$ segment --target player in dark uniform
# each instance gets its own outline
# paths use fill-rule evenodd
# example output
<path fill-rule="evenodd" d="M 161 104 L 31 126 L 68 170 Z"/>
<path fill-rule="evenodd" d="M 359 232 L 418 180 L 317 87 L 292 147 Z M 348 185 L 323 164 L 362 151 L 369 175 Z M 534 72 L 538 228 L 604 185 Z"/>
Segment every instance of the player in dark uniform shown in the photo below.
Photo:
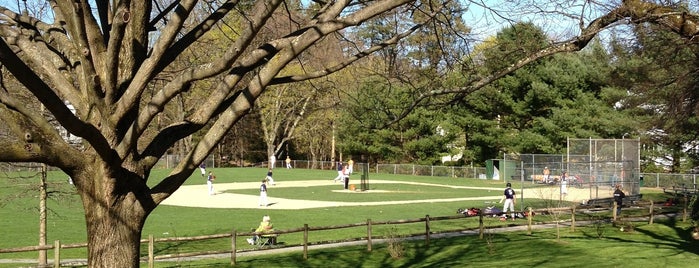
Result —
<path fill-rule="evenodd" d="M 516 196 L 515 192 L 511 187 L 511 183 L 507 183 L 506 185 L 506 189 L 504 191 L 504 195 L 502 199 L 501 200 L 501 204 L 504 199 L 505 202 L 503 208 L 503 215 L 505 215 L 509 209 L 511 213 L 512 220 L 515 220 L 515 212 L 514 207 L 516 200 Z"/>

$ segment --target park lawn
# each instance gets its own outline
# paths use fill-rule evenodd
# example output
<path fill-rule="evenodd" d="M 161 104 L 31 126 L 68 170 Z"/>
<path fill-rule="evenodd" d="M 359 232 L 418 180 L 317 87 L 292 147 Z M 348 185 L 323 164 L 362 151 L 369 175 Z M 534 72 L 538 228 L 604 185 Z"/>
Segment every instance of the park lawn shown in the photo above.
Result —
<path fill-rule="evenodd" d="M 640 267 L 695 267 L 699 259 L 699 242 L 686 237 L 691 225 L 687 222 L 668 220 L 660 220 L 651 225 L 644 223 L 634 223 L 635 229 L 631 232 L 622 232 L 608 223 L 599 227 L 593 225 L 578 227 L 574 233 L 568 228 L 560 228 L 561 238 L 557 239 L 555 229 L 538 229 L 531 235 L 518 231 L 498 233 L 490 231 L 482 240 L 475 236 L 465 236 L 436 239 L 432 239 L 429 246 L 425 245 L 424 240 L 399 240 L 395 245 L 403 246 L 402 257 L 398 258 L 392 257 L 387 244 L 374 244 L 372 252 L 367 252 L 365 245 L 309 250 L 308 260 L 304 260 L 301 251 L 279 254 L 265 254 L 252 257 L 238 257 L 235 267 L 432 267 Z M 220 259 L 188 260 L 168 262 L 157 262 L 154 267 L 230 267 L 230 257 Z M 18 267 L 7 264 L 0 267 Z"/>
<path fill-rule="evenodd" d="M 460 201 L 397 205 L 339 207 L 296 210 L 224 209 L 160 206 L 154 210 L 147 220 L 143 230 L 143 239 L 152 234 L 155 238 L 195 236 L 228 233 L 232 231 L 245 232 L 257 226 L 263 214 L 270 214 L 277 229 L 288 229 L 299 228 L 306 224 L 310 226 L 327 226 L 365 222 L 421 218 L 429 215 L 433 217 L 455 215 L 458 208 L 480 207 L 489 206 L 485 201 Z M 0 248 L 24 247 L 38 244 L 38 203 L 35 184 L 38 178 L 24 175 L 0 181 L 0 199 L 2 203 L 0 210 L 0 235 Z M 48 244 L 59 239 L 62 244 L 81 243 L 86 242 L 86 235 L 83 209 L 79 198 L 63 173 L 59 172 L 49 172 L 49 190 L 55 196 L 48 201 Z M 370 174 L 369 184 L 373 180 L 392 180 L 461 186 L 502 187 L 504 182 L 473 179 L 376 174 Z M 257 182 L 266 175 L 266 168 L 215 168 L 210 170 L 217 175 L 217 183 L 238 182 Z M 156 243 L 156 254 L 226 249 L 230 247 L 229 239 L 219 239 L 214 241 L 200 242 L 180 242 L 176 249 L 174 244 Z M 274 178 L 279 182 L 294 180 L 331 180 L 336 174 L 335 170 L 275 169 Z M 367 235 L 363 228 L 355 228 L 313 233 L 309 241 L 337 241 Z M 445 230 L 475 228 L 477 220 L 452 220 L 432 222 L 432 231 L 439 232 Z M 429 196 L 442 195 L 444 190 L 455 196 L 471 194 L 470 190 L 441 187 L 419 187 L 419 189 L 430 189 Z M 425 230 L 422 224 L 409 224 L 400 226 L 399 235 L 418 233 Z M 62 258 L 85 258 L 86 248 L 62 250 Z M 302 239 L 301 234 L 285 234 L 280 240 L 288 245 L 299 244 Z M 1 254 L 0 258 L 36 258 L 36 252 L 11 254 Z M 384 236 L 396 231 L 387 226 L 375 228 L 375 235 Z M 185 184 L 205 184 L 199 173 L 195 172 Z M 169 170 L 154 170 L 151 177 L 155 181 L 165 176 Z M 536 199 L 527 199 L 524 206 L 541 207 L 543 203 Z M 326 195 L 316 198 L 320 200 L 330 200 L 338 195 L 326 190 Z M 488 226 L 497 226 L 503 224 L 494 219 L 489 219 Z M 388 201 L 398 197 L 385 195 L 378 201 Z M 242 238 L 238 240 L 238 246 L 243 249 L 247 246 Z M 295 195 L 294 190 L 290 190 L 289 196 Z M 391 185 L 375 184 L 385 188 Z M 659 194 L 657 198 L 665 198 Z M 399 184 L 403 187 L 408 184 Z"/>
<path fill-rule="evenodd" d="M 247 231 L 258 224 L 263 214 L 270 213 L 278 229 L 297 228 L 306 223 L 312 226 L 322 226 L 362 222 L 371 219 L 376 221 L 393 219 L 416 218 L 423 217 L 428 214 L 437 215 L 454 215 L 457 208 L 482 205 L 482 201 L 471 204 L 467 202 L 380 206 L 314 209 L 299 211 L 281 211 L 273 210 L 266 213 L 256 209 L 219 209 L 160 206 L 149 216 L 143 231 L 143 237 L 178 237 L 225 233 L 229 233 L 234 229 L 241 231 Z M 4 237 L 0 241 L 0 248 L 9 248 L 36 245 L 38 240 L 38 203 L 37 192 L 38 172 L 25 172 L 14 175 L 0 181 L 0 198 L 2 206 L 0 210 L 0 234 Z M 52 194 L 48 202 L 48 243 L 58 240 L 63 244 L 82 243 L 86 242 L 86 233 L 83 209 L 81 202 L 73 187 L 69 184 L 67 175 L 59 171 L 50 171 L 48 175 L 49 190 Z M 266 175 L 266 168 L 210 168 L 217 177 L 216 183 L 239 182 L 257 182 Z M 335 170 L 275 169 L 275 177 L 281 182 L 288 180 L 331 180 L 336 174 Z M 371 178 L 379 176 L 383 179 L 466 185 L 468 180 L 480 185 L 490 185 L 479 180 L 443 178 L 425 178 L 417 176 L 383 175 L 370 174 Z M 64 258 L 83 258 L 87 251 L 83 248 L 62 251 Z M 201 184 L 206 183 L 196 171 L 184 185 Z M 169 170 L 153 170 L 150 181 L 156 181 L 166 176 Z M 18 253 L 16 254 L 1 254 L 0 258 L 34 257 L 37 253 Z M 337 231 L 338 235 L 318 240 L 332 240 L 347 237 L 348 233 Z M 382 201 L 392 200 L 383 196 Z M 222 241 L 222 246 L 230 243 Z"/>
<path fill-rule="evenodd" d="M 637 222 L 633 231 L 624 233 L 610 224 L 581 226 L 573 232 L 568 228 L 560 228 L 560 239 L 556 238 L 555 228 L 537 230 L 531 235 L 518 231 L 498 233 L 490 232 L 482 240 L 477 236 L 464 236 L 439 239 L 432 239 L 429 246 L 425 245 L 424 240 L 399 240 L 395 245 L 400 245 L 404 248 L 402 258 L 392 258 L 387 244 L 374 244 L 372 252 L 367 252 L 366 246 L 353 246 L 319 249 L 309 251 L 308 259 L 304 261 L 302 251 L 280 254 L 268 254 L 252 257 L 238 257 L 235 267 L 695 267 L 699 259 L 699 242 L 686 236 L 691 227 L 689 223 L 672 220 L 663 220 L 651 225 Z M 230 267 L 230 258 L 184 262 L 170 262 L 156 263 L 156 267 Z"/>

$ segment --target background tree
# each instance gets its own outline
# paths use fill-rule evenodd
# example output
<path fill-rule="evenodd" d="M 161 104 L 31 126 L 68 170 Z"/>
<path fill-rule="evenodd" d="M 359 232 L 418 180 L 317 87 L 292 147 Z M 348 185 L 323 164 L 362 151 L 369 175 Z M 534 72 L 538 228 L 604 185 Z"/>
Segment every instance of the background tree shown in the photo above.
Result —
<path fill-rule="evenodd" d="M 383 51 L 358 63 L 348 71 L 357 79 L 340 94 L 340 146 L 343 152 L 356 156 L 362 155 L 369 162 L 405 162 L 431 164 L 437 162 L 440 156 L 449 154 L 450 149 L 446 146 L 451 143 L 453 133 L 438 134 L 437 130 L 446 118 L 440 110 L 437 102 L 425 103 L 431 107 L 408 108 L 414 113 L 403 117 L 400 123 L 395 121 L 406 110 L 406 105 L 414 102 L 419 93 L 432 89 L 446 87 L 445 78 L 451 74 L 467 52 L 469 41 L 468 37 L 470 30 L 466 25 L 462 17 L 464 9 L 458 2 L 446 1 L 424 2 L 425 10 L 434 11 L 435 15 L 428 13 L 409 13 L 404 9 L 397 9 L 362 27 L 348 37 L 347 49 L 355 49 L 380 42 L 382 37 L 394 35 L 416 24 L 426 24 L 398 45 Z"/>
<path fill-rule="evenodd" d="M 88 233 L 88 267 L 122 266 L 138 267 L 141 231 L 147 215 L 184 182 L 200 162 L 210 154 L 225 135 L 251 108 L 267 86 L 321 77 L 398 40 L 389 40 L 335 66 L 329 65 L 317 72 L 311 69 L 293 76 L 278 76 L 284 67 L 326 36 L 359 24 L 410 1 L 377 1 L 347 11 L 348 2 L 329 2 L 302 27 L 259 40 L 257 34 L 276 10 L 284 6 L 282 1 L 259 1 L 252 3 L 182 1 L 169 2 L 165 7 L 150 1 L 117 2 L 97 1 L 94 9 L 87 2 L 55 1 L 49 22 L 0 7 L 1 19 L 0 63 L 22 86 L 0 90 L 0 117 L 12 134 L 0 141 L 4 149 L 0 154 L 0 161 L 41 162 L 60 168 L 73 179 L 84 206 Z M 225 21 L 240 21 L 240 29 L 223 52 L 212 56 L 209 62 L 179 66 L 173 63 L 188 50 L 203 44 L 204 35 Z M 156 118 L 174 101 L 197 87 L 207 92 L 181 121 L 158 126 Z M 191 148 L 182 161 L 164 178 L 150 178 L 150 171 L 162 155 L 179 141 L 193 135 Z M 68 145 L 49 121 L 26 103 L 42 103 L 67 131 L 83 139 L 81 146 Z M 164 74 L 175 74 L 161 84 L 155 83 Z M 30 96 L 35 102 L 21 102 L 18 96 Z M 204 14 L 193 13 L 197 8 L 210 11 Z M 67 108 L 66 102 L 74 106 L 76 115 Z M 238 20 L 224 20 L 227 16 L 242 18 Z"/>
<path fill-rule="evenodd" d="M 699 82 L 697 77 L 699 62 L 699 47 L 694 41 L 685 39 L 665 29 L 652 25 L 634 25 L 622 39 L 619 34 L 612 42 L 616 58 L 614 80 L 620 87 L 626 87 L 630 94 L 623 104 L 634 110 L 634 116 L 642 119 L 644 124 L 638 128 L 638 133 L 641 137 L 644 149 L 642 156 L 646 166 L 668 166 L 670 172 L 685 172 L 699 163 L 696 143 L 698 136 L 695 130 L 699 127 L 699 92 L 697 86 Z"/>
<path fill-rule="evenodd" d="M 468 138 L 468 149 L 474 151 L 467 154 L 475 156 L 477 163 L 497 157 L 503 153 L 525 152 L 530 153 L 555 154 L 564 153 L 567 137 L 618 138 L 634 129 L 634 120 L 624 111 L 616 108 L 618 101 L 625 97 L 625 91 L 611 86 L 609 82 L 610 78 L 609 58 L 598 41 L 584 50 L 574 54 L 562 54 L 539 60 L 504 77 L 482 89 L 469 95 L 452 110 L 463 126 Z M 534 50 L 546 44 L 546 37 L 541 30 L 530 24 L 524 24 L 506 28 L 493 39 L 495 46 L 484 50 L 484 74 L 512 64 L 504 55 L 527 54 L 527 46 L 514 44 L 532 44 Z M 525 33 L 512 33 L 522 31 Z M 536 39 L 530 41 L 526 38 Z"/>
<path fill-rule="evenodd" d="M 353 156 L 362 156 L 364 161 L 373 163 L 378 162 L 394 163 L 399 162 L 430 164 L 435 164 L 441 156 L 449 153 L 447 146 L 453 139 L 454 132 L 444 133 L 438 133 L 441 124 L 446 120 L 447 115 L 436 110 L 420 107 L 413 110 L 411 114 L 396 123 L 386 126 L 386 122 L 393 120 L 392 116 L 398 114 L 410 97 L 410 90 L 400 86 L 398 82 L 394 83 L 387 82 L 384 76 L 374 76 L 368 79 L 357 89 L 353 91 L 350 101 L 343 102 L 343 106 L 338 129 L 340 134 L 341 150 Z"/>
<path fill-rule="evenodd" d="M 267 159 L 273 155 L 278 159 L 283 160 L 285 156 L 289 156 L 288 146 L 297 135 L 296 131 L 300 121 L 306 118 L 306 113 L 309 108 L 309 103 L 316 97 L 317 93 L 314 89 L 304 91 L 297 89 L 292 89 L 291 85 L 281 85 L 270 87 L 270 92 L 259 100 L 260 110 L 260 118 L 263 136 L 267 150 Z M 298 87 L 304 84 L 298 83 L 292 86 Z M 282 150 L 285 150 L 284 155 L 282 155 Z M 271 168 L 273 163 L 269 163 Z"/>

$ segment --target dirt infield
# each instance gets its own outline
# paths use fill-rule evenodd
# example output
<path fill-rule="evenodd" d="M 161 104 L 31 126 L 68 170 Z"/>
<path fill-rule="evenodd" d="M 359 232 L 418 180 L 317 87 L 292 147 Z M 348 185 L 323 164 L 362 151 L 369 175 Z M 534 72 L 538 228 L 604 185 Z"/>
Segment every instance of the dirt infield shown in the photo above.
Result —
<path fill-rule="evenodd" d="M 259 207 L 259 195 L 253 195 L 225 193 L 229 190 L 240 189 L 258 189 L 260 182 L 214 184 L 216 195 L 207 195 L 207 185 L 188 185 L 180 187 L 173 195 L 163 202 L 164 205 L 191 207 L 222 208 L 275 209 L 301 209 L 346 206 L 363 206 L 439 202 L 448 202 L 472 200 L 499 201 L 502 197 L 499 193 L 503 188 L 472 187 L 408 182 L 400 181 L 372 180 L 371 184 L 407 184 L 424 185 L 453 188 L 495 190 L 498 194 L 491 196 L 460 198 L 433 199 L 398 201 L 364 202 L 347 202 L 289 199 L 273 197 L 273 188 L 326 186 L 333 185 L 339 188 L 333 191 L 342 194 L 368 194 L 386 192 L 377 190 L 357 191 L 341 190 L 339 184 L 328 181 L 309 180 L 301 181 L 277 182 L 276 186 L 270 186 L 269 207 Z M 546 198 L 555 200 L 560 197 L 558 187 L 554 186 L 546 188 L 524 189 L 524 198 Z M 588 198 L 588 190 L 582 189 L 570 188 L 564 200 L 578 202 Z M 518 194 L 522 194 L 520 190 L 516 189 Z"/>

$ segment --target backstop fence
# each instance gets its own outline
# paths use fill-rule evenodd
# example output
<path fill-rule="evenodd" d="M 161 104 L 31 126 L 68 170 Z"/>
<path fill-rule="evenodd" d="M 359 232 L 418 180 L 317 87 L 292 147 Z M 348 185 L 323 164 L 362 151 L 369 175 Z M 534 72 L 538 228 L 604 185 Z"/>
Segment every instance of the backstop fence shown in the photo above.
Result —
<path fill-rule="evenodd" d="M 537 154 L 507 154 L 503 156 L 504 163 L 500 164 L 499 174 L 503 179 L 507 180 L 536 183 L 555 184 L 566 184 L 566 187 L 589 188 L 589 198 L 593 199 L 610 197 L 612 191 L 616 185 L 621 186 L 627 194 L 636 195 L 640 193 L 640 188 L 643 177 L 640 172 L 640 141 L 636 139 L 568 139 L 567 153 L 559 155 Z"/>

